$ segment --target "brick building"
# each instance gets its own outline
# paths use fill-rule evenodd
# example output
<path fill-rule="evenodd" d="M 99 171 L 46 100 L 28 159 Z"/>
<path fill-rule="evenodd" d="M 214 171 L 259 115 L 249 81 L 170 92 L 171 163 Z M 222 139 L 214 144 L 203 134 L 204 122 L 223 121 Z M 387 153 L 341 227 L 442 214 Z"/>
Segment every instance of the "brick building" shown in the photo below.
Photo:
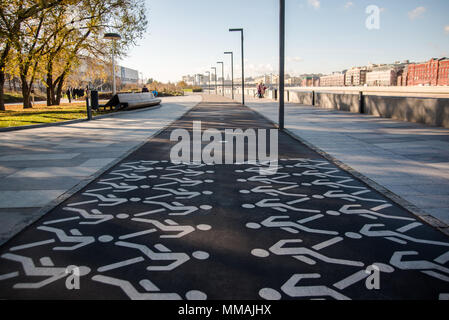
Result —
<path fill-rule="evenodd" d="M 434 58 L 427 62 L 423 63 L 413 64 L 409 64 L 405 70 L 401 82 L 403 86 L 449 86 L 449 58 L 445 58 L 437 59 Z"/>
<path fill-rule="evenodd" d="M 439 86 L 449 86 L 449 58 L 442 58 L 444 59 L 440 59 L 437 84 Z"/>

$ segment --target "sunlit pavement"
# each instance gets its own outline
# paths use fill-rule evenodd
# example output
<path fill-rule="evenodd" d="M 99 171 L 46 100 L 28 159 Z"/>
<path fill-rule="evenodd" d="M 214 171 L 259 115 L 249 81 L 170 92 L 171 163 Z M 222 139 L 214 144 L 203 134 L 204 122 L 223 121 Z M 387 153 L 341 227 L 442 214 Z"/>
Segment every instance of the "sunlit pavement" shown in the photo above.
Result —
<path fill-rule="evenodd" d="M 198 106 L 89 185 L 7 243 L 0 249 L 0 298 L 79 299 L 306 299 L 447 299 L 449 295 L 449 242 L 447 236 L 424 223 L 416 217 L 286 134 L 279 133 L 279 171 L 273 176 L 260 176 L 258 165 L 175 165 L 170 163 L 170 151 L 175 143 L 170 141 L 171 131 L 180 127 L 191 131 L 193 121 L 202 121 L 202 129 L 249 128 L 273 129 L 272 125 L 258 114 L 227 99 L 208 97 Z M 72 275 L 80 274 L 79 289 L 69 290 L 77 285 Z"/>

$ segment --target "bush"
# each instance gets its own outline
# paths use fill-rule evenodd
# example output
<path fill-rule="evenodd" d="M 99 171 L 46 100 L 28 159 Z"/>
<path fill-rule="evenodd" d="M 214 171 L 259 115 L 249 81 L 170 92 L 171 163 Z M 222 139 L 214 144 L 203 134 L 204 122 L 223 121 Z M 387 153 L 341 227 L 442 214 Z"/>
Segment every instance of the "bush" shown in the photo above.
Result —
<path fill-rule="evenodd" d="M 191 88 L 187 88 L 181 89 L 185 92 L 203 92 L 203 88 L 199 87 L 193 87 Z"/>

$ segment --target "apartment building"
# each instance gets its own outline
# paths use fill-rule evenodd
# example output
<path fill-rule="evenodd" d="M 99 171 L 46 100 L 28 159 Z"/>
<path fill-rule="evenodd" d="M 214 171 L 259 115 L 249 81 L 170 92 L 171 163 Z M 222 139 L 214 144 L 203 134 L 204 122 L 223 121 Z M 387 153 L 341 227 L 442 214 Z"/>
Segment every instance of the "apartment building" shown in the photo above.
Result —
<path fill-rule="evenodd" d="M 342 87 L 345 86 L 345 73 L 333 73 L 335 74 L 320 77 L 320 86 L 323 87 L 327 87 L 338 86 Z"/>
<path fill-rule="evenodd" d="M 383 67 L 379 67 L 375 68 L 370 72 L 366 73 L 366 84 L 369 86 L 396 86 L 398 79 L 398 74 L 403 68 L 398 67 L 394 66 L 385 66 Z"/>
<path fill-rule="evenodd" d="M 345 83 L 346 86 L 362 86 L 366 84 L 366 80 L 367 70 L 366 68 L 352 68 L 346 72 Z"/>

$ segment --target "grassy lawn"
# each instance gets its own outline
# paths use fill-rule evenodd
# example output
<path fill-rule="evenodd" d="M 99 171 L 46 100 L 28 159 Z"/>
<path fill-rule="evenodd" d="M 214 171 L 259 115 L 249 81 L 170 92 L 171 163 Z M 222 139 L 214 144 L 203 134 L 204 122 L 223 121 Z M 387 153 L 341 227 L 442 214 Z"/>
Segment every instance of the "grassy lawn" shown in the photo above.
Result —
<path fill-rule="evenodd" d="M 31 109 L 23 109 L 22 106 L 7 106 L 7 111 L 0 111 L 0 127 L 11 127 L 20 126 L 41 124 L 58 122 L 79 119 L 85 119 L 87 116 L 85 103 L 74 103 L 70 104 L 62 104 L 59 106 L 52 106 L 36 105 Z M 93 116 L 109 113 L 112 111 L 101 111 L 97 112 L 93 111 Z"/>

